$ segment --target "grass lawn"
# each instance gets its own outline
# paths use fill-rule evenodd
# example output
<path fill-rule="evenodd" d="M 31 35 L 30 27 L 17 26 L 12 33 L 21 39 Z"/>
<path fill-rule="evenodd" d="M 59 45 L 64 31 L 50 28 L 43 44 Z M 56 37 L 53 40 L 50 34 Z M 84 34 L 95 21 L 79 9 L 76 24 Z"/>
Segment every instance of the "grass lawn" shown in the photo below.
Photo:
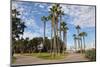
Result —
<path fill-rule="evenodd" d="M 48 60 L 56 60 L 63 59 L 68 55 L 67 52 L 64 56 L 63 54 L 57 55 L 54 56 L 54 54 L 52 55 L 49 53 L 44 52 L 40 53 L 24 53 L 19 55 L 29 56 L 33 56 L 34 57 L 43 59 Z M 13 64 L 15 62 L 16 58 L 14 56 L 13 59 Z"/>
<path fill-rule="evenodd" d="M 66 55 L 61 55 L 63 54 L 57 55 L 54 56 L 49 53 L 32 53 L 32 56 L 43 59 L 52 60 L 64 59 Z"/>

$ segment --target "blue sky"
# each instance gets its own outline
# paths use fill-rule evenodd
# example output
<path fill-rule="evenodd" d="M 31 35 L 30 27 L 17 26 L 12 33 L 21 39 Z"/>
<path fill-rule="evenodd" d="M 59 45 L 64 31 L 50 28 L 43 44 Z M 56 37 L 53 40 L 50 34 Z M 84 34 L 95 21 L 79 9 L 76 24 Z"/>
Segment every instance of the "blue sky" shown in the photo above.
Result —
<path fill-rule="evenodd" d="M 72 5 L 64 4 L 60 4 L 61 7 L 62 5 L 62 10 L 64 11 L 65 15 L 63 18 L 64 21 L 66 22 L 69 29 L 67 34 L 67 38 L 68 46 L 69 47 L 74 45 L 73 36 L 71 36 L 75 33 L 77 33 L 76 29 L 74 28 L 78 25 L 80 25 L 81 29 L 81 30 L 79 31 L 84 32 L 82 31 L 87 32 L 86 43 L 88 48 L 91 47 L 93 47 L 93 43 L 95 43 L 95 6 L 88 6 Z M 21 14 L 21 16 L 18 16 L 22 18 L 22 21 L 24 21 L 26 26 L 28 27 L 25 30 L 24 34 L 24 38 L 29 37 L 31 40 L 34 37 L 39 37 L 41 36 L 42 38 L 43 34 L 43 22 L 41 21 L 41 17 L 43 16 L 47 16 L 49 15 L 48 10 L 49 12 L 49 8 L 54 4 L 46 3 L 40 3 L 28 2 L 12 1 L 12 9 L 17 8 L 17 10 L 19 10 Z M 51 26 L 50 22 L 47 22 L 46 31 L 46 35 L 49 39 L 50 37 L 51 30 Z"/>

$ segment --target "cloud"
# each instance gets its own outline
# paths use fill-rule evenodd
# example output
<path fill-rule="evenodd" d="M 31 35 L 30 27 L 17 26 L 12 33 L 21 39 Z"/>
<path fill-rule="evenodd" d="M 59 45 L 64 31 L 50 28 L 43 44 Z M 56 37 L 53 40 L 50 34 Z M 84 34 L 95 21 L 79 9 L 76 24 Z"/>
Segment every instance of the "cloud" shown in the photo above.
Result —
<path fill-rule="evenodd" d="M 62 9 L 66 15 L 68 15 L 69 18 L 73 18 L 70 21 L 72 21 L 71 24 L 74 24 L 76 26 L 76 25 L 80 25 L 81 27 L 94 27 L 95 26 L 95 7 L 94 6 L 79 6 L 79 5 L 61 5 L 62 6 Z M 66 19 L 67 20 L 67 19 Z M 69 19 L 68 20 L 69 20 Z M 70 23 L 70 22 L 69 23 Z"/>
<path fill-rule="evenodd" d="M 46 6 L 40 5 L 39 6 L 39 7 L 44 8 Z"/>
<path fill-rule="evenodd" d="M 41 34 L 40 34 L 36 32 L 32 33 L 34 32 L 31 32 L 27 31 L 29 32 L 24 32 L 23 38 L 27 38 L 27 36 L 30 40 L 31 39 L 35 37 L 41 37 Z"/>
<path fill-rule="evenodd" d="M 49 12 L 51 7 L 52 9 L 52 5 L 49 5 L 47 8 L 47 9 Z"/>
<path fill-rule="evenodd" d="M 44 3 L 35 3 L 36 8 L 37 7 L 43 8 L 48 5 Z"/>
<path fill-rule="evenodd" d="M 30 32 L 24 32 L 23 38 L 25 39 L 25 38 L 29 37 L 29 39 L 31 39 L 35 36 Z"/>
<path fill-rule="evenodd" d="M 43 27 L 41 26 L 42 27 L 38 26 L 38 23 L 37 25 L 35 19 L 31 18 L 32 19 L 26 19 L 25 22 L 25 26 L 26 24 L 27 28 L 25 28 L 25 31 L 23 36 L 24 38 L 29 37 L 29 39 L 31 39 L 35 37 L 39 37 L 43 36 Z"/>

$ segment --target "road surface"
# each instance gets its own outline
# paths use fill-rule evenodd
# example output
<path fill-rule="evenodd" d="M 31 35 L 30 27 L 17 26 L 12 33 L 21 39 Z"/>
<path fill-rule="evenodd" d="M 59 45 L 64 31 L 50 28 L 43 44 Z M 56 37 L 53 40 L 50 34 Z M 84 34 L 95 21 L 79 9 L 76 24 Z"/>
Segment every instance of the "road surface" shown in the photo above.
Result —
<path fill-rule="evenodd" d="M 15 63 L 12 65 L 20 65 L 33 64 L 41 64 L 50 63 L 54 63 L 67 62 L 73 62 L 86 61 L 90 61 L 86 58 L 85 58 L 83 54 L 73 53 L 71 53 L 67 55 L 64 59 L 56 60 L 47 60 L 39 58 L 38 58 L 31 56 L 19 55 L 15 55 L 16 59 Z"/>

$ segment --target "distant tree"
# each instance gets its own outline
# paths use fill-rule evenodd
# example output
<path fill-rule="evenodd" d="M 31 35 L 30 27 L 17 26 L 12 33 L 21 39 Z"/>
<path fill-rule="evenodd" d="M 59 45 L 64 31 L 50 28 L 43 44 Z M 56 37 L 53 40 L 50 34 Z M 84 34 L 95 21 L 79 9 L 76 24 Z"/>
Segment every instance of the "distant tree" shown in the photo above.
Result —
<path fill-rule="evenodd" d="M 15 43 L 16 43 L 16 39 L 18 39 L 19 41 L 20 35 L 23 35 L 24 32 L 24 30 L 26 26 L 25 26 L 24 22 L 21 21 L 21 18 L 18 18 L 18 16 L 20 15 L 20 12 L 19 11 L 17 11 L 17 9 L 12 9 L 12 53 L 14 53 L 14 49 L 16 47 L 16 44 Z M 13 54 L 12 55 L 13 55 Z"/>
<path fill-rule="evenodd" d="M 82 51 L 83 47 L 82 44 L 83 46 L 82 42 L 82 38 L 83 34 L 81 33 L 79 33 L 79 38 L 81 45 L 80 46 L 81 54 L 83 50 Z"/>
<path fill-rule="evenodd" d="M 84 51 L 86 47 L 85 41 L 85 37 L 87 36 L 87 33 L 85 32 L 81 32 L 80 34 L 83 39 L 84 47 Z"/>
<path fill-rule="evenodd" d="M 77 29 L 77 35 L 79 35 L 80 32 L 80 29 L 81 29 L 79 25 L 76 26 L 76 29 Z M 78 46 L 80 50 L 80 40 L 78 39 Z M 79 38 L 79 37 L 78 37 Z"/>
<path fill-rule="evenodd" d="M 73 34 L 74 39 L 75 51 L 77 50 L 77 46 L 76 39 L 77 39 L 76 34 Z"/>

